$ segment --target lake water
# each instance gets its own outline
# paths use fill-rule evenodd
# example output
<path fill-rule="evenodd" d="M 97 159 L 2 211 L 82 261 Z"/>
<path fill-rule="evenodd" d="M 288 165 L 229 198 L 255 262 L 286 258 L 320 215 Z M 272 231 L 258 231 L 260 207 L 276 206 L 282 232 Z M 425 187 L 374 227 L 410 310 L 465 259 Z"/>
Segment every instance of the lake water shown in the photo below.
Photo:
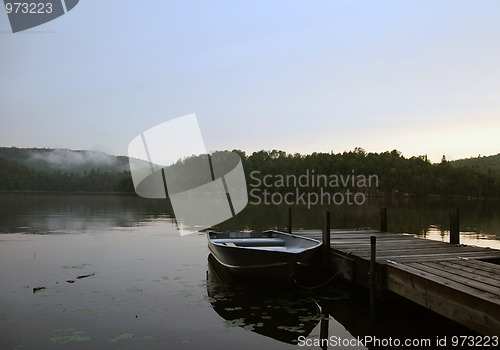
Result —
<path fill-rule="evenodd" d="M 354 289 L 338 281 L 318 291 L 287 290 L 281 291 L 253 290 L 225 287 L 218 278 L 217 269 L 209 263 L 206 236 L 197 234 L 181 237 L 177 232 L 171 209 L 167 201 L 142 199 L 132 195 L 0 193 L 0 349 L 229 349 L 291 349 L 300 346 L 299 339 L 317 340 L 322 332 L 335 340 L 346 342 L 367 335 L 382 337 L 419 338 L 472 334 L 468 330 L 405 301 L 397 300 L 381 306 L 387 310 L 374 323 L 369 322 L 366 291 Z M 460 208 L 462 243 L 500 248 L 500 206 L 498 201 L 427 201 L 378 199 L 361 206 L 293 208 L 293 225 L 295 230 L 321 227 L 321 212 L 328 209 L 332 214 L 332 228 L 379 227 L 379 207 L 387 207 L 389 231 L 414 234 L 432 239 L 447 240 L 449 208 Z M 217 230 L 244 230 L 283 229 L 287 226 L 287 208 L 279 206 L 249 206 L 236 217 L 218 226 Z M 362 349 L 367 347 L 350 342 L 349 349 Z M 319 311 L 329 309 L 330 318 L 324 318 Z"/>

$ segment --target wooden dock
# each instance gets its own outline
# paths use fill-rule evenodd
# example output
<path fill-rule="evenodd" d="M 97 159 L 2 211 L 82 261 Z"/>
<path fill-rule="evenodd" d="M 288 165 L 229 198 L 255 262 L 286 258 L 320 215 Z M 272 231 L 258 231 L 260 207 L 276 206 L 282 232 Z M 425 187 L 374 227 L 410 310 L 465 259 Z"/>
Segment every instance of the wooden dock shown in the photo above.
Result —
<path fill-rule="evenodd" d="M 397 294 L 459 323 L 481 334 L 493 336 L 500 334 L 500 250 L 453 244 L 417 238 L 409 235 L 389 233 L 372 230 L 330 230 L 330 246 L 328 257 L 330 267 L 333 272 L 337 271 L 344 278 L 360 286 L 369 287 L 369 278 L 371 254 L 371 237 L 376 236 L 376 251 L 377 293 L 389 291 Z M 321 240 L 324 235 L 320 230 L 295 231 L 294 234 Z"/>

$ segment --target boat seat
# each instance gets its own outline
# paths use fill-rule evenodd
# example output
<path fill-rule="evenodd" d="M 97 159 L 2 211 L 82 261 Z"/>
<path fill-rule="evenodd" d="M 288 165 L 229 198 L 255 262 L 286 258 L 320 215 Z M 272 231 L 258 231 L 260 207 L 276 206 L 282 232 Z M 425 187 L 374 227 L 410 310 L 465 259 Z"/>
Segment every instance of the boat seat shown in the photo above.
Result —
<path fill-rule="evenodd" d="M 237 246 L 254 247 L 276 247 L 285 246 L 285 241 L 280 238 L 233 238 L 233 239 L 230 238 L 226 239 L 212 239 L 212 243 L 225 244 L 232 243 Z"/>

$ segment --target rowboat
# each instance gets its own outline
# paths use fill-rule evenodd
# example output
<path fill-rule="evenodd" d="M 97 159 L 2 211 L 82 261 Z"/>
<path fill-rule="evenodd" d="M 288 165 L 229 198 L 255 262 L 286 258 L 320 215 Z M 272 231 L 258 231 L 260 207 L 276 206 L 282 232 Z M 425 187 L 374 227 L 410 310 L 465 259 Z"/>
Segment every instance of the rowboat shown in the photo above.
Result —
<path fill-rule="evenodd" d="M 295 266 L 300 265 L 310 265 L 316 257 L 322 243 L 311 238 L 301 237 L 286 233 L 272 230 L 262 232 L 218 232 L 208 231 L 207 236 L 209 249 L 217 261 L 233 273 L 242 274 L 246 277 L 251 274 L 256 279 L 263 281 L 282 282 L 290 282 L 293 277 Z"/>

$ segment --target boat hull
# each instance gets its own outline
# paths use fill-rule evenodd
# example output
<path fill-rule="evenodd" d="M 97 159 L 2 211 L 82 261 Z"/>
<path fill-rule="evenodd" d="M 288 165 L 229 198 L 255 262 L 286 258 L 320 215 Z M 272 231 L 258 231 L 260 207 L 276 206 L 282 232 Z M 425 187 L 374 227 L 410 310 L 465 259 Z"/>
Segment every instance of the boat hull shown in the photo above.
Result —
<path fill-rule="evenodd" d="M 211 264 L 215 268 L 220 279 L 225 285 L 235 287 L 245 287 L 245 289 L 253 289 L 258 290 L 270 288 L 274 290 L 282 290 L 287 288 L 293 284 L 293 270 L 292 265 L 288 264 L 278 265 L 271 267 L 237 268 L 233 268 L 223 264 L 210 252 L 208 259 Z"/>

